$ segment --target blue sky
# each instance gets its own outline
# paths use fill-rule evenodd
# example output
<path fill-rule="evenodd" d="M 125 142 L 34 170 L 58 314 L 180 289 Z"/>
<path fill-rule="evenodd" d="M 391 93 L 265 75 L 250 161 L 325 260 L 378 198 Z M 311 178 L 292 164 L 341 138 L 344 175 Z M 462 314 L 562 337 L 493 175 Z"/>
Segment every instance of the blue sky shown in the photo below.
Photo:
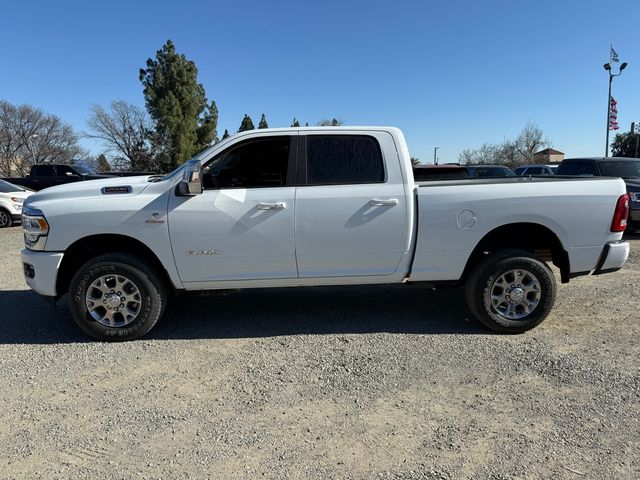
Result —
<path fill-rule="evenodd" d="M 323 118 L 337 117 L 350 125 L 394 125 L 404 130 L 412 155 L 431 162 L 434 146 L 439 146 L 440 162 L 456 161 L 459 151 L 515 136 L 529 120 L 537 123 L 556 148 L 571 156 L 604 154 L 608 76 L 601 66 L 608 60 L 610 42 L 629 67 L 614 83 L 613 95 L 618 101 L 620 130 L 627 130 L 631 121 L 640 121 L 640 4 L 637 0 L 597 1 L 388 1 L 255 2 L 143 1 L 74 2 L 64 1 L 2 2 L 0 97 L 16 104 L 29 103 L 61 117 L 78 130 L 85 129 L 90 106 L 120 99 L 144 106 L 138 72 L 168 38 L 195 63 L 209 99 L 215 99 L 220 110 L 218 131 L 236 131 L 245 112 L 256 122 L 264 111 L 270 126 L 288 126 L 294 117 L 313 124 Z M 84 140 L 84 145 L 97 154 L 101 151 L 100 145 Z"/>

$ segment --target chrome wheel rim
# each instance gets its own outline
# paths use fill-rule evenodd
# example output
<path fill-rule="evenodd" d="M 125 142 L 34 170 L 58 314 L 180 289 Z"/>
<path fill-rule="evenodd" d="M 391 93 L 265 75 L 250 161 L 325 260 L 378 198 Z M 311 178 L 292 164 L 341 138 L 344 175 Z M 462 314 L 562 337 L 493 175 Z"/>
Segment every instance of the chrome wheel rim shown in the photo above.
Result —
<path fill-rule="evenodd" d="M 540 283 L 537 277 L 529 271 L 522 269 L 513 269 L 503 273 L 491 284 L 490 295 L 491 305 L 496 313 L 507 319 L 514 320 L 518 320 L 527 316 L 533 312 L 539 304 L 541 299 L 541 290 Z"/>
<path fill-rule="evenodd" d="M 141 310 L 141 296 L 139 288 L 131 279 L 121 275 L 103 275 L 92 282 L 86 292 L 85 301 L 87 309 L 92 318 L 101 324 L 110 327 L 123 327 L 133 322 Z"/>
<path fill-rule="evenodd" d="M 7 213 L 3 211 L 0 211 L 0 227 L 4 227 L 8 225 L 9 221 L 9 217 Z"/>

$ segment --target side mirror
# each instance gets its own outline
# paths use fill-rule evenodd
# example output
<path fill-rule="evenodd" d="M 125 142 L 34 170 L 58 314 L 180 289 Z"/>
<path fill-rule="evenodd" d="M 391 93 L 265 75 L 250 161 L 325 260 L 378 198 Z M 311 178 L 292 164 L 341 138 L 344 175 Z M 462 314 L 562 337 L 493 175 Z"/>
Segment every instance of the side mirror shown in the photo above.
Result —
<path fill-rule="evenodd" d="M 190 160 L 185 164 L 185 168 L 183 172 L 183 177 L 177 187 L 177 195 L 184 196 L 192 196 L 200 194 L 203 192 L 202 184 L 201 165 L 199 160 Z"/>

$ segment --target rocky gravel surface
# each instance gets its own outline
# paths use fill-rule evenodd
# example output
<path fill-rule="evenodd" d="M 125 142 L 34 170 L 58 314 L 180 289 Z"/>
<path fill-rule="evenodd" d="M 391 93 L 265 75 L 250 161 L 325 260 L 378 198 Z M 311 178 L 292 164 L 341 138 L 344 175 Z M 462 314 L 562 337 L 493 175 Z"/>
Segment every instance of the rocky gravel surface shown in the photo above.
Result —
<path fill-rule="evenodd" d="M 0 232 L 0 478 L 98 478 L 111 479 L 200 478 L 241 479 L 274 478 L 349 479 L 640 479 L 640 390 L 639 345 L 640 236 L 630 236 L 633 256 L 621 272 L 599 277 L 583 277 L 561 286 L 553 314 L 534 331 L 516 337 L 491 334 L 470 317 L 459 289 L 430 289 L 418 286 L 391 286 L 261 290 L 204 295 L 189 294 L 173 299 L 163 319 L 147 339 L 121 344 L 92 343 L 70 321 L 64 297 L 54 312 L 23 284 L 19 255 L 22 241 L 19 227 Z"/>

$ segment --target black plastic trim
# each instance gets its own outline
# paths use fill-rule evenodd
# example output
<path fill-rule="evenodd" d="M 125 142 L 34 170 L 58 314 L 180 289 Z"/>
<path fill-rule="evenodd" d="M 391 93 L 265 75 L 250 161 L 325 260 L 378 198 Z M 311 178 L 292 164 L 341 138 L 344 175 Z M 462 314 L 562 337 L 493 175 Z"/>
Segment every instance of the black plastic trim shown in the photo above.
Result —
<path fill-rule="evenodd" d="M 603 248 L 603 250 L 597 264 L 593 273 L 593 275 L 597 275 L 601 273 L 601 269 L 607 258 L 610 248 L 609 244 L 605 244 Z"/>

